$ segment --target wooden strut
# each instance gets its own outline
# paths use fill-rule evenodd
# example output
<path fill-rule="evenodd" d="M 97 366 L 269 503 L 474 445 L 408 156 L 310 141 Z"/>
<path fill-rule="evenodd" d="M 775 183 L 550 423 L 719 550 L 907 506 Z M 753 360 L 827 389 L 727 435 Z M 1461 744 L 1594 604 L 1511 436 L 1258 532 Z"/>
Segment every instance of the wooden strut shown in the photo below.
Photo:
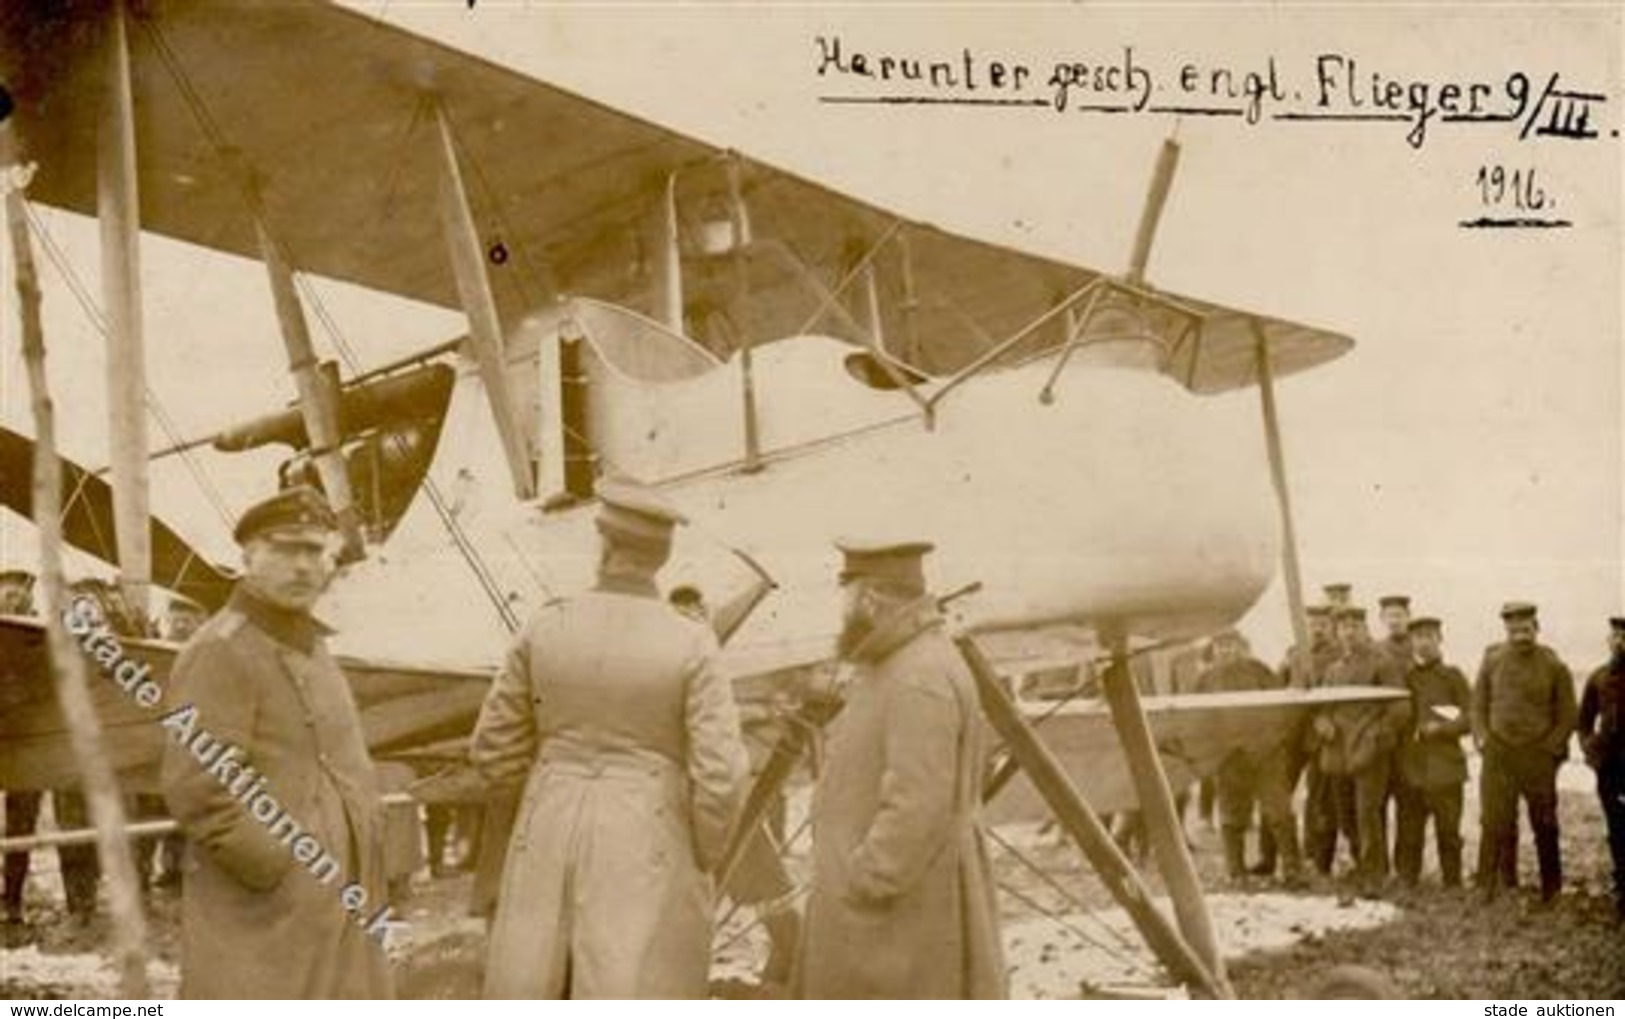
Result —
<path fill-rule="evenodd" d="M 1096 871 L 1104 885 L 1134 923 L 1155 955 L 1175 979 L 1215 999 L 1235 998 L 1222 972 L 1202 957 L 1157 908 L 1133 866 L 1065 772 L 1064 767 L 1044 743 L 1001 686 L 993 668 L 971 637 L 959 637 L 955 641 L 977 684 L 984 714 L 1004 741 L 1012 760 L 1026 773 L 1055 816 Z"/>
<path fill-rule="evenodd" d="M 321 373 L 290 267 L 266 227 L 257 184 L 250 184 L 255 200 L 254 221 L 290 368 L 298 392 L 299 404 L 311 451 L 321 482 L 338 520 L 343 543 L 339 562 L 350 563 L 366 557 L 359 516 L 342 453 L 336 388 L 328 384 Z"/>
<path fill-rule="evenodd" d="M 1019 769 L 1026 772 L 1042 797 L 1173 978 L 1213 998 L 1234 998 L 1233 992 L 1223 977 L 1215 974 L 1167 918 L 1159 912 L 1133 866 L 1068 777 L 1064 768 L 1004 692 L 991 665 L 969 637 L 955 640 L 976 681 L 984 713 L 1005 742 L 1011 756 L 983 788 L 984 802 L 992 798 Z M 808 699 L 790 720 L 753 783 L 729 841 L 712 874 L 719 887 L 726 882 L 775 797 L 806 752 L 814 736 L 838 714 L 842 706 L 837 696 Z"/>
<path fill-rule="evenodd" d="M 46 367 L 46 352 L 40 313 L 41 296 L 29 233 L 23 192 L 27 172 L 19 164 L 11 117 L 12 99 L 0 88 L 0 189 L 4 189 L 7 227 L 13 255 L 23 353 L 30 390 L 36 442 L 33 483 L 34 517 L 37 528 L 47 643 L 58 703 L 69 730 L 70 741 L 96 832 L 100 859 L 108 880 L 113 946 L 118 965 L 121 996 L 129 1000 L 148 997 L 145 948 L 146 931 L 129 844 L 122 836 L 124 816 L 116 778 L 102 745 L 100 726 L 89 689 L 83 657 L 65 628 L 60 612 L 67 602 L 61 559 L 61 462 L 56 452 L 54 413 Z M 112 21 L 118 38 L 122 40 L 122 9 L 115 6 Z"/>
<path fill-rule="evenodd" d="M 1106 635 L 1113 656 L 1100 683 L 1130 769 L 1152 850 L 1184 937 L 1199 954 L 1223 998 L 1233 998 L 1205 900 L 1165 772 L 1133 680 L 1124 639 L 1119 635 Z"/>
<path fill-rule="evenodd" d="M 111 473 L 120 588 L 136 624 L 144 627 L 149 617 L 151 578 L 147 412 L 139 262 L 140 209 L 133 102 L 124 5 L 115 1 L 108 12 L 104 42 L 105 74 L 97 138 L 97 204 L 107 336 L 106 384 Z"/>
<path fill-rule="evenodd" d="M 750 242 L 742 191 L 739 158 L 729 155 L 726 166 L 731 242 L 731 256 L 734 276 L 734 298 L 737 303 L 748 294 L 747 246 Z M 762 469 L 759 421 L 753 374 L 753 342 L 750 336 L 744 335 L 740 347 L 744 441 L 745 447 L 741 472 L 754 474 Z"/>
<path fill-rule="evenodd" d="M 1272 484 L 1281 520 L 1283 573 L 1295 646 L 1289 665 L 1293 687 L 1303 688 L 1309 685 L 1312 662 L 1297 538 L 1284 460 L 1284 453 L 1274 389 L 1273 369 L 1268 340 L 1258 319 L 1252 317 L 1249 321 L 1255 338 L 1255 361 L 1260 393 L 1263 424 Z"/>
<path fill-rule="evenodd" d="M 529 443 L 520 425 L 508 380 L 501 323 L 485 268 L 486 254 L 481 243 L 462 178 L 451 126 L 442 103 L 434 102 L 439 132 L 441 167 L 439 197 L 442 225 L 459 297 L 470 324 L 470 342 L 510 472 L 515 495 L 524 500 L 535 496 L 536 485 Z"/>

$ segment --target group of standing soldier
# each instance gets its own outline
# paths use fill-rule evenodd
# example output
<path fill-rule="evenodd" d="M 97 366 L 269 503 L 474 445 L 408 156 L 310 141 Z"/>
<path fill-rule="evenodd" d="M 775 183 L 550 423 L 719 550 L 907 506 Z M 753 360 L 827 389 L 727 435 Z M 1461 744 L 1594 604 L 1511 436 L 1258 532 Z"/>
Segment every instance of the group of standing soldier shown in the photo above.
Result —
<path fill-rule="evenodd" d="M 684 518 L 646 486 L 610 479 L 599 484 L 597 584 L 585 594 L 545 605 L 518 635 L 483 704 L 469 758 L 495 789 L 510 789 L 518 803 L 490 931 L 484 990 L 491 997 L 687 997 L 707 994 L 717 880 L 738 898 L 739 872 L 719 873 L 727 848 L 771 840 L 740 825 L 749 765 L 731 685 L 717 666 L 717 636 L 702 607 L 663 598 L 657 580 Z M 337 521 L 319 493 L 295 488 L 251 508 L 236 526 L 245 572 L 229 603 L 188 640 L 170 676 L 166 708 L 184 705 L 185 721 L 166 716 L 162 792 L 194 851 L 184 887 L 182 994 L 197 997 L 387 997 L 393 990 L 380 932 L 388 929 L 378 791 L 351 693 L 312 610 L 333 575 Z M 1433 823 L 1444 884 L 1460 884 L 1467 735 L 1483 749 L 1479 882 L 1488 890 L 1516 883 L 1517 801 L 1527 802 L 1546 899 L 1561 888 L 1555 776 L 1577 722 L 1587 759 L 1597 772 L 1625 914 L 1625 618 L 1611 620 L 1611 661 L 1592 676 L 1578 705 L 1568 668 L 1539 640 L 1534 606 L 1509 603 L 1502 612 L 1508 639 L 1487 650 L 1475 685 L 1440 658 L 1440 621 L 1411 617 L 1406 598 L 1382 598 L 1383 641 L 1371 639 L 1364 611 L 1330 588 L 1331 603 L 1310 612 L 1312 640 L 1277 672 L 1249 657 L 1239 633 L 1220 634 L 1201 687 L 1212 692 L 1282 687 L 1370 686 L 1397 696 L 1329 704 L 1298 731 L 1226 760 L 1217 783 L 1226 862 L 1233 876 L 1246 873 L 1245 834 L 1255 808 L 1263 817 L 1265 866 L 1298 883 L 1308 863 L 1330 875 L 1340 837 L 1350 847 L 1356 888 L 1378 894 L 1389 873 L 1388 803 L 1397 804 L 1392 864 L 1407 885 L 1419 880 L 1426 825 Z M 807 997 L 1002 997 L 1007 990 L 992 879 L 979 818 L 984 735 L 973 685 L 924 580 L 925 543 L 844 543 L 838 693 L 812 801 L 811 877 L 789 991 Z M 330 856 L 344 888 L 306 867 L 311 846 Z M 1300 778 L 1308 788 L 1301 844 L 1292 801 Z M 782 879 L 749 898 L 784 900 Z"/>
<path fill-rule="evenodd" d="M 1563 888 L 1556 776 L 1577 731 L 1588 762 L 1596 772 L 1614 867 L 1617 908 L 1625 916 L 1625 618 L 1610 619 L 1610 659 L 1591 676 L 1577 702 L 1574 678 L 1554 650 L 1539 641 L 1538 611 L 1532 604 L 1511 601 L 1500 610 L 1506 638 L 1486 649 L 1474 683 L 1442 658 L 1443 625 L 1436 617 L 1412 616 L 1409 598 L 1396 594 L 1379 599 L 1384 638 L 1373 640 L 1364 608 L 1351 604 L 1349 584 L 1327 585 L 1327 602 L 1308 609 L 1310 646 L 1293 648 L 1276 673 L 1246 656 L 1244 641 L 1232 631 L 1213 638 L 1212 665 L 1199 684 L 1208 691 L 1279 688 L 1370 687 L 1391 690 L 1403 696 L 1333 705 L 1315 712 L 1301 732 L 1286 732 L 1226 759 L 1218 777 L 1218 799 L 1227 869 L 1234 878 L 1246 877 L 1245 836 L 1257 805 L 1265 861 L 1251 873 L 1279 871 L 1289 885 L 1303 881 L 1291 801 L 1300 776 L 1305 784 L 1302 853 L 1321 876 L 1332 876 L 1340 842 L 1348 847 L 1352 891 L 1378 896 L 1393 876 L 1406 888 L 1418 885 L 1429 824 L 1433 827 L 1440 879 L 1447 888 L 1463 885 L 1462 803 L 1469 772 L 1465 741 L 1470 737 L 1482 753 L 1479 793 L 1482 813 L 1475 882 L 1487 897 L 1517 884 L 1518 805 L 1524 803 L 1534 836 L 1541 899 L 1552 900 Z"/>
<path fill-rule="evenodd" d="M 717 668 L 717 638 L 701 613 L 663 597 L 656 581 L 683 518 L 649 488 L 609 480 L 600 484 L 598 582 L 589 592 L 545 605 L 518 635 L 484 702 L 469 757 L 494 788 L 515 790 L 518 804 L 490 929 L 484 992 L 493 997 L 693 997 L 707 994 L 718 864 L 738 825 L 749 769 L 731 685 Z M 168 679 L 161 787 L 193 853 L 183 890 L 183 997 L 384 997 L 394 991 L 380 933 L 388 931 L 378 791 L 354 702 L 312 610 L 333 575 L 337 520 L 318 492 L 293 488 L 247 510 L 235 528 L 245 569 L 231 600 L 188 641 Z M 1001 997 L 1007 990 L 991 876 L 979 824 L 982 734 L 973 686 L 924 581 L 925 543 L 843 544 L 840 712 L 831 728 L 812 805 L 814 845 L 805 916 L 788 990 L 807 997 Z M 332 856 L 334 882 L 301 851 L 312 847 Z"/>
<path fill-rule="evenodd" d="M 34 837 L 47 799 L 59 830 L 85 829 L 90 823 L 85 795 L 76 789 L 5 789 L 5 837 L 16 839 Z M 95 846 L 85 844 L 61 844 L 57 849 L 65 912 L 74 923 L 87 926 L 96 918 L 101 867 Z M 181 840 L 179 836 L 139 838 L 134 844 L 136 871 L 143 890 L 178 887 L 181 879 Z M 13 943 L 32 937 L 27 920 L 25 893 L 33 856 L 28 850 L 12 850 L 4 854 L 3 921 L 8 931 L 6 942 Z M 116 586 L 98 579 L 84 578 L 69 585 L 69 598 L 87 599 L 115 635 L 125 637 L 143 635 L 124 610 Z M 0 615 L 35 616 L 34 593 L 35 577 L 25 570 L 11 569 L 0 572 Z M 200 604 L 181 596 L 170 598 L 163 636 L 174 643 L 187 640 L 206 616 Z M 134 820 L 165 817 L 163 798 L 139 793 L 128 798 L 127 807 Z"/>
<path fill-rule="evenodd" d="M 713 629 L 661 597 L 656 579 L 683 518 L 649 490 L 626 482 L 599 485 L 601 556 L 595 589 L 544 608 L 518 638 L 485 703 L 473 739 L 471 758 L 493 784 L 524 788 L 491 932 L 485 991 L 491 997 L 695 997 L 708 991 L 714 876 L 739 815 L 749 767 L 729 682 L 716 670 Z M 924 582 L 924 543 L 843 545 L 842 710 L 832 728 L 814 797 L 812 874 L 792 992 L 807 997 L 998 997 L 1006 989 L 991 876 L 977 820 L 982 759 L 975 693 Z"/>

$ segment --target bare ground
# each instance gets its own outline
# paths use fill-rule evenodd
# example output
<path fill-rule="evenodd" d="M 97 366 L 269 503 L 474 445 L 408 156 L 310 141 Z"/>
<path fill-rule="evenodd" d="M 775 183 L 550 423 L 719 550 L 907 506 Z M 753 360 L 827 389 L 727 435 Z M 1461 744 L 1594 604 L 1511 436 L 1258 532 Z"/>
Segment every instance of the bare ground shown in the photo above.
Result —
<path fill-rule="evenodd" d="M 1445 892 L 1430 874 L 1419 892 L 1339 906 L 1334 888 L 1324 882 L 1291 893 L 1258 883 L 1246 888 L 1226 887 L 1214 835 L 1193 825 L 1195 854 L 1237 994 L 1245 998 L 1306 997 L 1331 967 L 1352 964 L 1374 969 L 1392 983 L 1400 996 L 1422 998 L 1625 999 L 1625 930 L 1613 919 L 1602 820 L 1595 796 L 1570 788 L 1562 796 L 1563 848 L 1568 885 L 1557 903 L 1543 907 L 1525 892 L 1484 904 L 1474 892 Z M 1015 986 L 1024 996 L 1175 993 L 1072 846 L 1027 829 L 1001 829 L 994 853 Z M 54 857 L 37 854 L 28 928 L 7 930 L 8 946 L 0 955 L 0 998 L 109 998 L 118 992 L 105 957 L 105 922 L 79 929 L 63 919 L 55 893 Z M 415 880 L 404 914 L 412 925 L 396 949 L 402 996 L 444 998 L 478 996 L 484 924 L 466 915 L 468 877 Z M 726 993 L 742 994 L 764 944 L 744 910 L 719 932 L 718 973 Z M 161 894 L 149 900 L 154 993 L 173 995 L 178 974 L 178 900 Z M 1527 883 L 1532 882 L 1534 860 L 1526 834 L 1521 854 Z M 1468 825 L 1469 869 L 1477 841 Z"/>

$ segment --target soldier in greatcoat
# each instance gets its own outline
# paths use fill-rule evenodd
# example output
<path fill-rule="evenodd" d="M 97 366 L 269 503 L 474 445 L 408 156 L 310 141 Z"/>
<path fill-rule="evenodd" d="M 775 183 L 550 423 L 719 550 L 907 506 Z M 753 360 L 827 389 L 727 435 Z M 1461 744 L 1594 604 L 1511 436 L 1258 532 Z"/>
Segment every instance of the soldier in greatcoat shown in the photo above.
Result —
<path fill-rule="evenodd" d="M 591 591 L 544 606 L 519 634 L 482 708 L 471 746 L 472 761 L 493 784 L 523 784 L 492 926 L 484 994 L 490 998 L 695 998 L 707 995 L 714 903 L 710 870 L 722 852 L 744 790 L 747 762 L 736 708 L 727 679 L 714 668 L 717 643 L 710 626 L 680 613 L 662 598 L 655 579 L 671 553 L 673 529 L 686 520 L 653 490 L 628 479 L 607 479 L 598 485 L 601 552 L 597 584 Z"/>
<path fill-rule="evenodd" d="M 1227 875 L 1236 882 L 1246 878 L 1245 839 L 1256 803 L 1260 815 L 1261 829 L 1270 833 L 1273 851 L 1284 865 L 1285 880 L 1295 884 L 1301 877 L 1300 855 L 1288 781 L 1287 745 L 1297 737 L 1293 731 L 1259 732 L 1250 744 L 1234 751 L 1221 764 L 1217 778 L 1218 807 Z M 1246 642 L 1236 630 L 1226 630 L 1213 639 L 1214 663 L 1198 684 L 1204 694 L 1279 689 L 1282 684 L 1278 675 L 1262 662 L 1246 653 Z"/>
<path fill-rule="evenodd" d="M 1556 777 L 1575 727 L 1577 706 L 1572 673 L 1553 650 L 1539 642 L 1538 609 L 1527 602 L 1506 603 L 1501 612 L 1507 640 L 1486 650 L 1473 693 L 1473 728 L 1484 758 L 1481 779 L 1481 837 L 1477 880 L 1487 894 L 1517 885 L 1518 800 L 1526 803 L 1538 858 L 1541 897 L 1548 902 L 1561 891 L 1562 877 Z"/>
<path fill-rule="evenodd" d="M 161 723 L 166 737 L 161 772 L 162 793 L 188 842 L 191 856 L 183 885 L 181 996 L 191 998 L 382 998 L 394 993 L 384 943 L 391 920 L 383 870 L 382 813 L 372 765 L 348 682 L 325 645 L 330 631 L 311 611 L 331 578 L 338 546 L 337 520 L 324 498 L 313 489 L 295 487 L 252 507 L 240 519 L 233 534 L 243 549 L 244 574 L 226 605 L 191 637 L 171 672 Z"/>
<path fill-rule="evenodd" d="M 1340 819 L 1353 814 L 1357 847 L 1356 881 L 1362 894 L 1377 894 L 1390 869 L 1385 808 L 1395 748 L 1409 721 L 1409 704 L 1401 699 L 1387 702 L 1342 704 L 1325 710 L 1315 719 L 1314 728 L 1319 740 L 1317 764 L 1322 774 L 1333 777 L 1333 794 Z M 1363 608 L 1350 606 L 1336 612 L 1337 626 L 1345 652 L 1329 671 L 1329 686 L 1376 686 L 1405 690 L 1403 674 L 1373 648 Z"/>
<path fill-rule="evenodd" d="M 850 669 L 845 706 L 832 725 L 813 804 L 813 872 L 797 980 L 800 996 L 812 998 L 1002 998 L 1007 992 L 992 874 L 980 825 L 983 727 L 972 678 L 924 584 L 923 561 L 929 543 L 843 543 L 846 616 L 840 642 L 841 659 Z"/>
<path fill-rule="evenodd" d="M 1398 754 L 1401 782 L 1397 805 L 1394 865 L 1403 883 L 1413 887 L 1420 878 L 1427 821 L 1433 823 L 1442 884 L 1449 888 L 1460 887 L 1462 874 L 1462 845 L 1461 824 L 1464 786 L 1469 774 L 1461 741 L 1471 731 L 1471 690 L 1464 673 L 1441 658 L 1442 625 L 1437 618 L 1421 617 L 1409 621 L 1408 630 L 1413 661 L 1405 676 L 1412 696 L 1413 725 Z"/>

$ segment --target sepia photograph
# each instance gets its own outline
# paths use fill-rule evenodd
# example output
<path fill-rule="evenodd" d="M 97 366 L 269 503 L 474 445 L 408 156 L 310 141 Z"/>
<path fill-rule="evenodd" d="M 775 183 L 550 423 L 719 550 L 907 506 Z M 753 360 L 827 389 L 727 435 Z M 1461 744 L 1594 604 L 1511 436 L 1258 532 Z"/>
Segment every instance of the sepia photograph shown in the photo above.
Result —
<path fill-rule="evenodd" d="M 1625 992 L 1625 271 L 1621 258 L 1625 13 L 1615 4 L 592 3 L 531 0 L 29 0 L 0 11 L 0 851 L 0 996 L 9 999 L 1493 999 L 1603 1016 Z"/>

